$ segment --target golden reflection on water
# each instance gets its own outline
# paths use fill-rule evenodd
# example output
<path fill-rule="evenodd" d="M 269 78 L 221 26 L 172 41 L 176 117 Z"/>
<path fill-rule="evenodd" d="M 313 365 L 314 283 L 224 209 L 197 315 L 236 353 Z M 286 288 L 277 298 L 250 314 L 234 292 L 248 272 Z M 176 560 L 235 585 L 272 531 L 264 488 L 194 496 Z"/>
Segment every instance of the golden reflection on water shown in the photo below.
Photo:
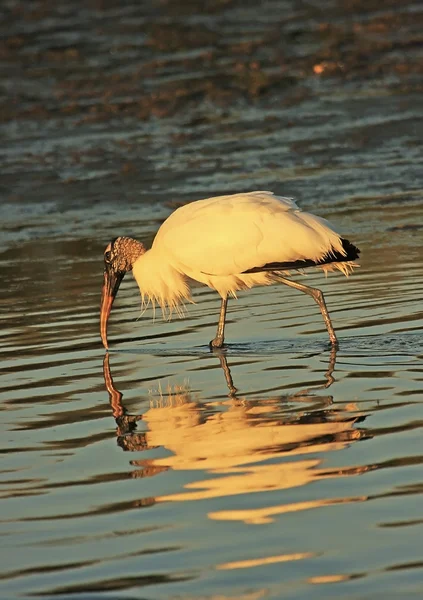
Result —
<path fill-rule="evenodd" d="M 316 576 L 308 578 L 308 582 L 314 584 L 318 584 L 337 583 L 349 580 L 357 576 L 352 575 L 348 574 L 335 574 L 331 575 Z"/>
<path fill-rule="evenodd" d="M 332 469 L 323 468 L 322 461 L 316 454 L 340 450 L 366 437 L 366 432 L 355 426 L 366 418 L 354 404 L 332 406 L 332 396 L 316 396 L 307 391 L 287 396 L 248 401 L 232 395 L 227 401 L 202 403 L 184 386 L 168 390 L 168 395 L 150 400 L 150 408 L 142 415 L 127 415 L 120 393 L 114 385 L 110 369 L 109 353 L 104 357 L 104 377 L 117 427 L 118 442 L 125 450 L 142 451 L 162 446 L 171 452 L 171 456 L 135 460 L 130 463 L 140 468 L 134 476 L 152 476 L 170 469 L 182 471 L 200 471 L 212 475 L 186 484 L 183 491 L 155 497 L 155 502 L 189 501 L 281 490 L 303 486 L 319 479 L 356 475 L 368 471 L 367 466 Z M 252 509 L 222 510 L 207 513 L 210 519 L 242 521 L 251 524 L 270 523 L 275 515 L 325 506 L 367 500 L 366 496 L 324 498 Z M 319 387 L 328 387 L 333 380 L 334 358 L 332 354 L 325 384 Z M 307 407 L 291 412 L 282 411 L 293 401 Z M 226 379 L 230 372 L 225 355 L 219 355 Z M 137 423 L 141 419 L 147 427 L 147 432 L 137 432 Z M 304 457 L 298 460 L 291 459 L 298 456 Z"/>
<path fill-rule="evenodd" d="M 317 554 L 308 552 L 303 553 L 283 554 L 284 555 L 270 556 L 261 558 L 223 563 L 215 567 L 219 570 L 227 570 L 249 568 L 271 564 L 312 558 Z"/>

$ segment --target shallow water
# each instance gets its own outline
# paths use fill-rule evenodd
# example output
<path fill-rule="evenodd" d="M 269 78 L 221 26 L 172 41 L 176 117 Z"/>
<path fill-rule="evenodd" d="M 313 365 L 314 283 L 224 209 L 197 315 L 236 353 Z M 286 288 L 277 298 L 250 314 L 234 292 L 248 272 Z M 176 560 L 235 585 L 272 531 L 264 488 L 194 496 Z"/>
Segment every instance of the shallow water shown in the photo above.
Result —
<path fill-rule="evenodd" d="M 260 10 L 231 2 L 207 4 L 200 16 L 188 5 L 159 4 L 155 9 L 128 3 L 35 4 L 32 13 L 12 1 L 4 3 L 2 136 L 0 298 L 2 444 L 1 555 L 2 598 L 123 598 L 245 598 L 418 598 L 422 596 L 422 427 L 423 228 L 421 74 L 422 9 L 419 3 L 354 4 L 348 10 L 328 1 L 321 9 L 284 2 L 265 2 Z M 250 189 L 267 189 L 296 198 L 301 207 L 328 218 L 362 249 L 361 267 L 350 277 L 309 273 L 305 282 L 323 289 L 341 348 L 331 353 L 321 315 L 311 299 L 282 285 L 254 290 L 229 303 L 226 352 L 210 353 L 207 345 L 215 330 L 220 301 L 210 289 L 197 288 L 186 318 L 167 322 L 147 311 L 141 317 L 136 285 L 128 275 L 123 283 L 109 323 L 110 353 L 105 355 L 100 343 L 98 321 L 103 249 L 111 237 L 129 232 L 150 243 L 160 223 L 176 206 L 191 199 Z"/>

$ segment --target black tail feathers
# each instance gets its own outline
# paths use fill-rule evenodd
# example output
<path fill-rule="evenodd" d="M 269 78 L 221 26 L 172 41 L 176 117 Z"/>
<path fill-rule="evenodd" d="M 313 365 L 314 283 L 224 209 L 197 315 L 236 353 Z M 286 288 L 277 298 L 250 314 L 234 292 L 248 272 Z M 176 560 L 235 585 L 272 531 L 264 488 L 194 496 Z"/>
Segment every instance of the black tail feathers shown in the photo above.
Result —
<path fill-rule="evenodd" d="M 341 238 L 341 242 L 344 250 L 347 254 L 345 256 L 339 252 L 334 250 L 325 255 L 323 258 L 315 263 L 317 265 L 321 264 L 325 264 L 333 262 L 343 262 L 356 260 L 359 256 L 360 250 L 347 239 Z"/>
<path fill-rule="evenodd" d="M 314 267 L 336 262 L 346 262 L 353 261 L 359 257 L 360 250 L 347 239 L 341 238 L 342 246 L 347 255 L 343 255 L 340 251 L 332 250 L 325 255 L 318 261 L 310 260 L 310 259 L 287 262 L 281 262 L 269 263 L 259 267 L 255 267 L 243 272 L 246 273 L 251 273 L 267 271 L 279 271 L 301 269 L 309 267 Z"/>

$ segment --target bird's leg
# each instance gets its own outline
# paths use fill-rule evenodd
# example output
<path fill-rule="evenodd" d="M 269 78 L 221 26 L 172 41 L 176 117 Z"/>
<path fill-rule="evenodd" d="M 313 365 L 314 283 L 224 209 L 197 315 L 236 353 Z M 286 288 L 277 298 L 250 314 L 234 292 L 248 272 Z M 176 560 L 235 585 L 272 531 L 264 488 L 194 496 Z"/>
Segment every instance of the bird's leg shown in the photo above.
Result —
<path fill-rule="evenodd" d="M 318 305 L 320 309 L 322 315 L 327 329 L 332 346 L 337 347 L 338 343 L 336 335 L 332 325 L 330 317 L 328 312 L 323 294 L 321 290 L 304 285 L 282 277 L 279 277 L 278 280 L 288 286 L 301 291 L 312 297 Z"/>
<path fill-rule="evenodd" d="M 222 348 L 224 341 L 224 333 L 227 304 L 228 300 L 226 296 L 225 298 L 222 298 L 220 314 L 219 321 L 215 338 L 210 342 L 210 348 Z"/>

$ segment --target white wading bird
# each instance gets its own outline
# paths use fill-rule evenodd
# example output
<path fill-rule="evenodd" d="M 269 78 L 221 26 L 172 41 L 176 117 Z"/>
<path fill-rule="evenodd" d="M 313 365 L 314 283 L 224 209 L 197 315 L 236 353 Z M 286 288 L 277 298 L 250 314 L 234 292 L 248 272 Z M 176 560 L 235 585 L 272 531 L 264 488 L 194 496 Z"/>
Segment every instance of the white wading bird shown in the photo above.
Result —
<path fill-rule="evenodd" d="M 258 191 L 217 197 L 196 201 L 178 208 L 161 226 L 149 251 L 140 241 L 127 237 L 117 237 L 107 247 L 104 254 L 105 263 L 100 322 L 102 342 L 107 350 L 107 324 L 113 302 L 125 273 L 131 270 L 139 286 L 143 305 L 157 303 L 165 313 L 179 310 L 184 301 L 192 302 L 189 280 L 195 280 L 216 290 L 222 299 L 216 337 L 210 343 L 211 347 L 222 348 L 228 296 L 236 297 L 236 292 L 258 285 L 268 285 L 280 282 L 310 295 L 319 306 L 333 346 L 337 342 L 322 292 L 286 278 L 291 270 L 299 270 L 309 267 L 316 267 L 326 271 L 338 269 L 347 276 L 357 264 L 353 262 L 359 255 L 358 248 L 337 234 L 326 220 L 300 210 L 293 200 L 275 196 L 272 192 Z"/>

